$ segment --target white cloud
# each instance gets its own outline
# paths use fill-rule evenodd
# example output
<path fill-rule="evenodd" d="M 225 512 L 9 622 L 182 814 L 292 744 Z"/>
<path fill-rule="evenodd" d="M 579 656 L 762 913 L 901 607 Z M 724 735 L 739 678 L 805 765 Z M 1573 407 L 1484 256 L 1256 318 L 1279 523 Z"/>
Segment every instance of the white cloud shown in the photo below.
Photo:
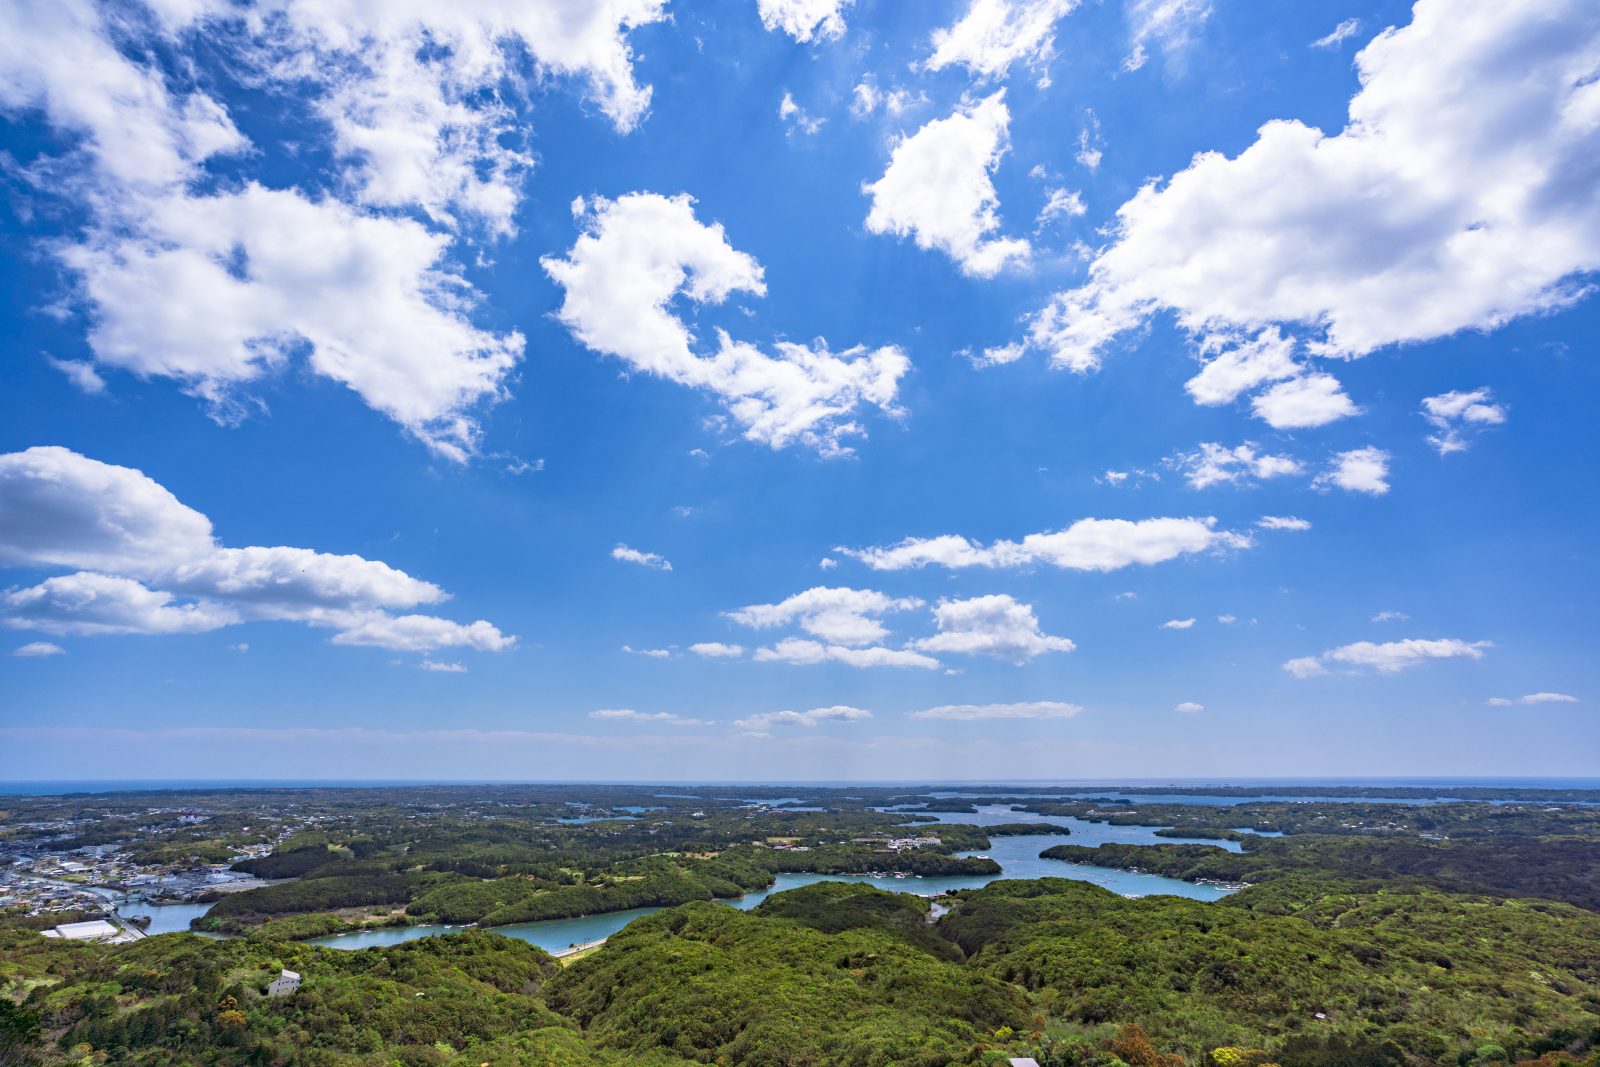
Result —
<path fill-rule="evenodd" d="M 644 656 L 650 658 L 664 659 L 671 658 L 674 654 L 670 648 L 635 648 L 630 645 L 624 644 L 620 650 L 625 653 Z"/>
<path fill-rule="evenodd" d="M 1315 373 L 1281 382 L 1256 397 L 1251 404 L 1255 414 L 1277 429 L 1318 427 L 1343 418 L 1358 414 L 1360 410 L 1343 391 L 1337 379 L 1325 373 Z"/>
<path fill-rule="evenodd" d="M 782 31 L 801 43 L 836 39 L 843 35 L 846 28 L 842 12 L 853 0 L 758 0 L 758 9 L 761 20 L 767 30 Z"/>
<path fill-rule="evenodd" d="M 458 662 L 440 661 L 424 658 L 418 664 L 419 669 L 431 672 L 444 673 L 465 673 L 469 670 L 465 665 Z"/>
<path fill-rule="evenodd" d="M 227 646 L 229 650 L 241 654 L 248 653 L 250 647 L 247 642 L 238 642 Z"/>
<path fill-rule="evenodd" d="M 1047 199 L 1036 218 L 1036 233 L 1052 220 L 1059 218 L 1072 218 L 1084 216 L 1088 212 L 1079 192 L 1060 187 L 1054 187 L 1047 190 Z M 1017 355 L 1021 355 L 1021 348 L 1019 344 Z"/>
<path fill-rule="evenodd" d="M 1191 616 L 1190 618 L 1169 620 L 1161 624 L 1159 628 L 1173 630 L 1186 630 L 1190 629 L 1195 625 L 1197 620 Z"/>
<path fill-rule="evenodd" d="M 1453 639 L 1409 639 L 1385 643 L 1357 642 L 1327 651 L 1318 656 L 1290 659 L 1283 666 L 1289 673 L 1302 678 L 1326 674 L 1330 665 L 1355 669 L 1369 668 L 1383 674 L 1391 674 L 1433 660 L 1460 658 L 1475 660 L 1482 658 L 1492 643 L 1487 641 L 1470 642 Z"/>
<path fill-rule="evenodd" d="M 699 656 L 712 659 L 720 658 L 725 659 L 742 657 L 745 651 L 742 645 L 717 642 L 699 642 L 690 645 L 689 650 Z"/>
<path fill-rule="evenodd" d="M 677 727 L 690 727 L 710 725 L 707 720 L 689 718 L 666 712 L 645 713 L 632 709 L 601 709 L 589 712 L 588 717 L 597 720 L 669 725 Z"/>
<path fill-rule="evenodd" d="M 1196 702 L 1182 702 L 1175 706 L 1173 710 L 1180 713 L 1191 714 L 1202 712 L 1205 710 L 1204 705 Z"/>
<path fill-rule="evenodd" d="M 1259 528 L 1271 530 L 1304 531 L 1311 529 L 1311 523 L 1301 518 L 1290 516 L 1264 516 L 1255 523 Z"/>
<path fill-rule="evenodd" d="M 1212 406 L 1233 402 L 1242 394 L 1266 383 L 1295 377 L 1303 372 L 1303 367 L 1293 359 L 1294 339 L 1284 336 L 1277 327 L 1268 327 L 1249 340 L 1229 342 L 1223 338 L 1208 338 L 1203 350 L 1221 349 L 1220 354 L 1205 362 L 1200 373 L 1185 383 L 1185 388 L 1198 405 Z"/>
<path fill-rule="evenodd" d="M 763 270 L 754 258 L 729 246 L 721 224 L 704 225 L 694 217 L 693 202 L 686 194 L 670 198 L 651 193 L 631 193 L 614 201 L 597 197 L 587 203 L 581 233 L 566 258 L 544 257 L 542 266 L 566 293 L 558 316 L 584 346 L 617 357 L 632 368 L 713 393 L 720 398 L 746 438 L 777 448 L 799 442 L 827 454 L 848 451 L 839 438 L 862 431 L 849 417 L 861 405 L 873 405 L 893 416 L 899 380 L 911 366 L 899 348 L 852 349 L 835 355 L 819 340 L 814 348 L 779 341 L 775 358 L 718 330 L 718 350 L 710 356 L 696 355 L 691 330 L 671 306 L 675 301 L 695 305 L 720 305 L 736 292 L 764 295 Z"/>
<path fill-rule="evenodd" d="M 886 172 L 877 182 L 864 184 L 862 191 L 873 199 L 865 224 L 871 233 L 913 237 L 919 249 L 942 251 L 956 261 L 966 275 L 990 278 L 1011 262 L 1025 262 L 1032 251 L 1026 239 L 999 237 L 998 198 L 991 175 L 1009 148 L 1008 128 L 1010 115 L 1001 90 L 982 100 L 961 104 L 949 117 L 933 120 L 894 147 Z"/>
<path fill-rule="evenodd" d="M 619 543 L 611 550 L 611 558 L 621 561 L 632 563 L 649 568 L 669 572 L 673 569 L 671 563 L 659 554 L 635 549 L 630 547 L 625 544 Z"/>
<path fill-rule="evenodd" d="M 228 608 L 208 603 L 180 603 L 171 592 L 151 590 L 133 579 L 88 572 L 81 572 L 49 578 L 34 587 L 9 590 L 0 596 L 0 612 L 6 625 L 60 635 L 150 634 L 155 635 L 205 632 L 242 621 L 240 614 Z"/>
<path fill-rule="evenodd" d="M 1491 706 L 1502 707 L 1512 706 L 1517 704 L 1526 705 L 1533 705 L 1549 703 L 1578 703 L 1578 698 L 1568 694 L 1552 692 L 1539 692 L 1512 699 L 1496 697 L 1489 698 L 1485 703 Z"/>
<path fill-rule="evenodd" d="M 1081 129 L 1078 138 L 1078 146 L 1075 156 L 1076 161 L 1092 173 L 1097 170 L 1103 158 L 1104 140 L 1101 133 L 1101 125 L 1093 109 L 1087 109 L 1086 114 L 1086 124 Z"/>
<path fill-rule="evenodd" d="M 1371 622 L 1403 621 L 1409 619 L 1409 615 L 1403 612 L 1386 610 L 1377 613 L 1371 617 Z"/>
<path fill-rule="evenodd" d="M 1437 432 L 1428 437 L 1428 441 L 1442 456 L 1466 450 L 1475 431 L 1490 426 L 1503 424 L 1506 419 L 1506 406 L 1493 403 L 1491 391 L 1486 387 L 1469 391 L 1453 391 L 1425 398 L 1422 403 L 1422 412 L 1426 420 Z"/>
<path fill-rule="evenodd" d="M 912 642 L 912 648 L 935 653 L 955 653 L 992 656 L 1019 665 L 1047 652 L 1071 652 L 1076 646 L 1070 639 L 1043 634 L 1032 607 L 1003 593 L 960 600 L 942 600 L 933 610 L 938 634 Z"/>
<path fill-rule="evenodd" d="M 815 587 L 793 595 L 778 603 L 752 605 L 725 613 L 728 618 L 745 626 L 758 629 L 775 627 L 796 622 L 803 631 L 832 644 L 850 646 L 868 645 L 882 640 L 889 632 L 878 619 L 884 614 L 918 608 L 924 603 L 918 598 L 892 597 L 879 592 L 841 587 Z"/>
<path fill-rule="evenodd" d="M 444 258 L 448 239 L 407 218 L 369 216 L 331 199 L 312 201 L 300 194 L 249 184 L 239 191 L 208 196 L 173 196 L 150 203 L 132 236 L 120 228 L 103 230 L 64 252 L 97 316 L 88 338 L 98 361 L 146 377 L 175 378 L 225 420 L 240 416 L 240 389 L 286 366 L 302 350 L 310 371 L 343 384 L 444 457 L 462 460 L 475 450 L 479 432 L 471 410 L 503 396 L 505 379 L 522 356 L 523 335 L 480 330 L 468 321 L 475 294 Z"/>
<path fill-rule="evenodd" d="M 1041 563 L 1072 570 L 1107 572 L 1135 564 L 1149 565 L 1208 550 L 1250 547 L 1249 536 L 1216 529 L 1214 518 L 1157 518 L 1136 521 L 1122 520 L 1083 519 L 1060 531 L 1027 535 L 1021 542 L 1001 540 L 985 546 L 958 535 L 906 539 L 896 545 L 863 549 L 836 549 L 878 570 L 917 569 L 931 564 L 951 568 L 980 567 L 1018 567 Z"/>
<path fill-rule="evenodd" d="M 334 644 L 376 647 L 409 651 L 428 651 L 443 648 L 469 648 L 479 651 L 502 651 L 513 646 L 517 639 L 503 635 L 496 627 L 482 620 L 463 625 L 443 618 L 414 614 L 396 616 L 373 613 L 337 632 L 331 640 Z"/>
<path fill-rule="evenodd" d="M 0 456 L 0 566 L 76 570 L 4 594 L 4 623 L 58 634 L 195 633 L 250 620 L 295 621 L 337 630 L 334 642 L 421 651 L 442 647 L 508 648 L 516 641 L 483 620 L 465 626 L 432 616 L 390 614 L 447 599 L 442 589 L 375 560 L 290 547 L 226 548 L 216 542 L 210 521 L 138 470 L 97 462 L 62 447 L 46 446 Z"/>
<path fill-rule="evenodd" d="M 106 383 L 95 369 L 91 361 L 60 360 L 51 358 L 47 360 L 51 366 L 65 375 L 71 384 L 87 395 L 100 395 L 106 391 Z"/>
<path fill-rule="evenodd" d="M 1211 0 L 1128 0 L 1126 10 L 1130 31 L 1130 51 L 1121 69 L 1129 72 L 1140 69 L 1148 60 L 1147 45 L 1155 44 L 1170 56 L 1189 45 L 1200 28 L 1211 14 Z"/>
<path fill-rule="evenodd" d="M 1237 621 L 1237 617 L 1231 614 L 1221 614 L 1216 617 L 1217 621 L 1222 624 L 1227 625 L 1231 624 Z"/>
<path fill-rule="evenodd" d="M 791 134 L 795 129 L 807 135 L 813 135 L 819 132 L 826 121 L 825 118 L 813 116 L 794 101 L 793 96 L 786 90 L 777 110 L 780 120 L 789 124 Z"/>
<path fill-rule="evenodd" d="M 837 568 L 838 562 L 835 558 L 825 556 L 818 561 L 819 569 L 830 570 Z"/>
<path fill-rule="evenodd" d="M 1333 485 L 1348 491 L 1365 493 L 1371 495 L 1382 495 L 1388 492 L 1390 487 L 1387 481 L 1389 453 L 1375 447 L 1370 446 L 1339 453 L 1333 459 L 1333 463 L 1329 470 L 1316 478 L 1313 484 L 1319 487 Z"/>
<path fill-rule="evenodd" d="M 1168 461 L 1168 465 L 1183 472 L 1190 488 L 1201 489 L 1218 483 L 1249 484 L 1259 480 L 1302 473 L 1302 464 L 1290 457 L 1257 452 L 1254 443 L 1246 442 L 1230 449 L 1213 442 L 1202 442 L 1196 451 L 1177 454 Z"/>
<path fill-rule="evenodd" d="M 1328 34 L 1311 43 L 1314 48 L 1338 48 L 1344 41 L 1358 33 L 1361 27 L 1361 20 L 1353 17 L 1342 21 Z"/>
<path fill-rule="evenodd" d="M 864 709 L 841 705 L 798 711 L 788 710 L 755 714 L 734 721 L 735 726 L 746 731 L 762 731 L 777 727 L 792 726 L 806 728 L 814 728 L 824 724 L 858 722 L 872 717 L 872 713 Z"/>
<path fill-rule="evenodd" d="M 663 0 L 603 0 L 582 4 L 473 0 L 447 5 L 369 4 L 351 0 L 269 0 L 248 10 L 221 3 L 161 4 L 154 20 L 79 0 L 12 9 L 0 49 L 0 110 L 42 109 L 51 126 L 79 140 L 73 152 L 32 174 L 90 209 L 86 234 L 56 245 L 93 319 L 89 339 L 98 365 L 177 381 L 230 421 L 251 408 L 244 388 L 293 362 L 344 385 L 440 454 L 459 461 L 471 455 L 479 438 L 475 410 L 500 398 L 524 347 L 520 333 L 482 330 L 471 322 L 478 297 L 446 253 L 462 220 L 475 219 L 492 233 L 509 232 L 528 158 L 513 144 L 519 128 L 499 96 L 502 83 L 519 83 L 530 62 L 540 75 L 579 75 L 619 129 L 641 118 L 650 94 L 633 81 L 627 32 L 664 17 Z M 249 145 L 218 100 L 196 89 L 179 90 L 150 55 L 171 53 L 180 70 L 192 61 L 181 49 L 202 38 L 250 88 L 302 98 L 328 123 L 329 151 L 344 171 L 331 193 L 315 197 L 246 180 L 206 196 L 195 193 L 204 162 L 224 153 L 250 160 Z M 97 388 L 94 367 L 62 366 L 82 388 Z M 419 208 L 430 224 L 369 209 Z"/>
<path fill-rule="evenodd" d="M 870 77 L 853 87 L 849 113 L 856 119 L 865 119 L 881 108 L 889 117 L 899 117 L 915 107 L 930 103 L 925 92 L 914 93 L 903 88 L 880 89 Z"/>
<path fill-rule="evenodd" d="M 1003 704 L 971 705 L 945 705 L 909 713 L 909 718 L 966 721 L 985 721 L 1007 719 L 1040 720 L 1072 718 L 1083 712 L 1084 708 L 1076 704 L 1048 701 L 1038 701 Z"/>
<path fill-rule="evenodd" d="M 1004 78 L 1013 64 L 1019 62 L 1039 72 L 1041 87 L 1049 84 L 1043 69 L 1054 56 L 1054 24 L 1076 8 L 1078 0 L 971 0 L 963 16 L 953 25 L 933 31 L 932 40 L 933 52 L 924 63 L 925 69 L 937 71 L 953 65 L 964 65 L 972 75 L 982 79 Z"/>
<path fill-rule="evenodd" d="M 53 643 L 40 641 L 27 643 L 14 650 L 10 655 L 21 658 L 40 658 L 66 654 L 66 650 L 60 646 Z"/>
<path fill-rule="evenodd" d="M 893 649 L 881 646 L 857 647 L 832 644 L 792 637 L 778 641 L 771 647 L 758 648 L 752 657 L 758 662 L 782 662 L 797 665 L 814 665 L 830 662 L 837 662 L 860 668 L 884 666 L 932 669 L 940 666 L 937 660 L 908 649 Z"/>
<path fill-rule="evenodd" d="M 1540 0 L 1511 6 L 1495 0 L 1418 0 L 1411 25 L 1380 35 L 1356 57 L 1362 88 L 1350 102 L 1350 125 L 1332 137 L 1294 120 L 1270 122 L 1237 158 L 1206 152 L 1167 182 L 1150 182 L 1119 210 L 1113 241 L 1095 256 L 1086 285 L 1058 295 L 1033 321 L 1029 340 L 1062 366 L 1091 369 L 1114 338 L 1166 309 L 1194 336 L 1292 323 L 1305 331 L 1315 354 L 1355 357 L 1386 345 L 1430 340 L 1466 329 L 1491 329 L 1519 316 L 1565 307 L 1587 291 L 1579 276 L 1600 266 L 1600 213 L 1587 163 L 1600 147 L 1600 83 L 1592 78 L 1596 29 L 1583 0 Z"/>

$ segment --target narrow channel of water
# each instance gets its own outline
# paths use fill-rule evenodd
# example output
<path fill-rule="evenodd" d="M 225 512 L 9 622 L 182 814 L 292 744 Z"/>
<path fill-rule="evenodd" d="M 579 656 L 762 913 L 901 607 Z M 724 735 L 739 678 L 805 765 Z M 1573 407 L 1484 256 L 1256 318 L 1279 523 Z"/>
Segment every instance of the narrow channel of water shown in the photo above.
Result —
<path fill-rule="evenodd" d="M 890 891 L 933 895 L 957 889 L 976 888 L 995 880 L 1061 877 L 1087 881 L 1126 896 L 1166 894 L 1202 900 L 1216 900 L 1231 891 L 1215 885 L 1201 885 L 1158 876 L 1041 859 L 1038 853 L 1056 844 L 1096 845 L 1102 843 L 1142 844 L 1201 843 L 1239 852 L 1238 843 L 1156 836 L 1157 827 L 1121 826 L 1087 822 L 1070 817 L 1021 814 L 1004 805 L 982 805 L 976 813 L 938 813 L 941 822 L 983 826 L 1007 822 L 1047 822 L 1069 829 L 1070 835 L 1024 835 L 992 838 L 990 849 L 962 854 L 992 857 L 1003 868 L 999 875 L 937 876 L 840 876 L 803 873 L 777 875 L 773 887 L 723 902 L 746 911 L 775 893 L 827 880 L 869 884 Z M 551 952 L 609 937 L 634 920 L 664 909 L 649 907 L 596 915 L 495 927 L 496 933 L 521 939 Z M 309 943 L 342 949 L 357 949 L 391 944 L 463 930 L 459 925 L 376 928 L 315 939 Z"/>

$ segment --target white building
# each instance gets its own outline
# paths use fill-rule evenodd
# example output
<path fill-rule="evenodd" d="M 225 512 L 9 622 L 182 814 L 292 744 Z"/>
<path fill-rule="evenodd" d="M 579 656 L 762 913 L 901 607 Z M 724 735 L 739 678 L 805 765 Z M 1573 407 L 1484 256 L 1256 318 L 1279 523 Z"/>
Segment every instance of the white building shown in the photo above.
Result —
<path fill-rule="evenodd" d="M 132 940 L 122 929 L 104 919 L 59 925 L 53 929 L 43 932 L 44 936 L 72 940 L 101 941 Z"/>
<path fill-rule="evenodd" d="M 268 995 L 274 997 L 291 995 L 297 991 L 301 983 L 301 975 L 297 972 L 283 968 L 280 975 L 270 983 L 267 989 Z"/>

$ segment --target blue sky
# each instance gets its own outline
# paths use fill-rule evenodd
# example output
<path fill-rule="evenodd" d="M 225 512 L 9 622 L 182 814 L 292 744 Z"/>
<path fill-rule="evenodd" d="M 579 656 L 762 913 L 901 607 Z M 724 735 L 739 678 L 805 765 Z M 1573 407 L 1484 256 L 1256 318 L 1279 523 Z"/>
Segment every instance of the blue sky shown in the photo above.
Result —
<path fill-rule="evenodd" d="M 722 779 L 1585 774 L 1600 764 L 1596 519 L 1600 226 L 1600 15 L 1578 0 L 1342 5 L 1202 0 L 952 0 L 914 4 L 789 0 L 361 4 L 12 2 L 0 5 L 4 388 L 0 393 L 0 778 L 257 777 Z"/>

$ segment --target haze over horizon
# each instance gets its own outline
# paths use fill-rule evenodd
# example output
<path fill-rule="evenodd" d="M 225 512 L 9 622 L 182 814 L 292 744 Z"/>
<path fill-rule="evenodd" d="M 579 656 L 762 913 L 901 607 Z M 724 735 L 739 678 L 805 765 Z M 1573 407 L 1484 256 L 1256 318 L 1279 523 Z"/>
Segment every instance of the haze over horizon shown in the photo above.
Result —
<path fill-rule="evenodd" d="M 0 414 L 0 781 L 171 779 L 781 782 L 1577 776 L 1600 766 L 1597 579 L 1600 209 L 1600 12 L 1581 0 L 1364 2 L 1273 9 L 1219 0 L 943 0 L 915 5 L 836 0 L 379 5 L 301 0 L 12 1 L 0 4 L 1 331 L 9 340 Z"/>

